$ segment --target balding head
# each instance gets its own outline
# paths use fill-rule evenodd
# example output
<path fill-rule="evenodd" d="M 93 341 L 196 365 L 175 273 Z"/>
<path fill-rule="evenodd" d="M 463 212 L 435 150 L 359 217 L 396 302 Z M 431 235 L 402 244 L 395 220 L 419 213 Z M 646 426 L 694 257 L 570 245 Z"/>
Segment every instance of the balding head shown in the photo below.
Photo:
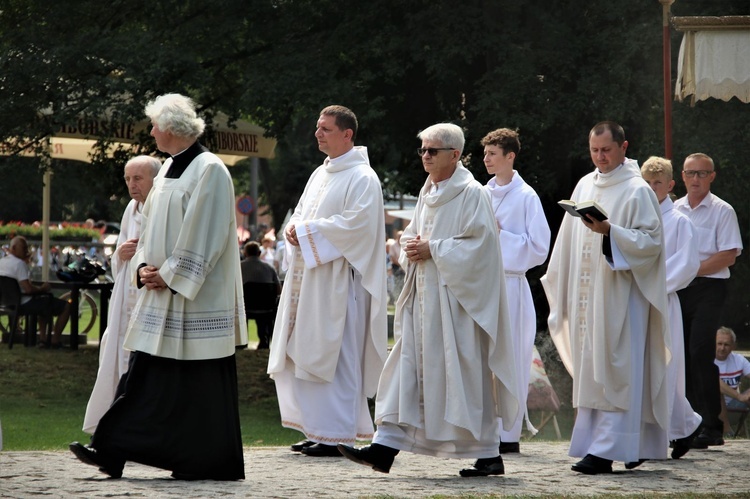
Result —
<path fill-rule="evenodd" d="M 16 236 L 11 240 L 9 248 L 9 252 L 16 257 L 25 261 L 29 258 L 30 255 L 27 240 L 22 236 Z"/>
<path fill-rule="evenodd" d="M 145 200 L 152 187 L 154 177 L 158 174 L 161 164 L 157 159 L 150 156 L 142 155 L 133 158 L 125 165 L 124 176 L 131 198 L 141 203 L 145 202 Z"/>

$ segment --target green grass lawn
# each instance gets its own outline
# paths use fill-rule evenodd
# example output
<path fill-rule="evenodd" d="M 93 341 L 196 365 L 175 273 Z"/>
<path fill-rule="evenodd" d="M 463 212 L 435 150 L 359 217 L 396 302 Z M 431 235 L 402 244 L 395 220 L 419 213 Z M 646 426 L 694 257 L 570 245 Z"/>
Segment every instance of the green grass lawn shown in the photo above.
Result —
<path fill-rule="evenodd" d="M 78 351 L 62 350 L 41 350 L 35 347 L 27 348 L 17 343 L 11 351 L 3 342 L 0 347 L 0 421 L 2 425 L 4 450 L 63 450 L 73 440 L 88 442 L 89 436 L 81 431 L 86 405 L 95 380 L 98 363 L 98 349 L 95 344 L 80 347 Z M 302 439 L 299 432 L 281 427 L 274 385 L 265 372 L 268 352 L 245 349 L 237 352 L 237 363 L 241 425 L 244 445 L 263 446 L 288 445 Z M 251 341 L 257 341 L 254 322 L 249 321 Z"/>

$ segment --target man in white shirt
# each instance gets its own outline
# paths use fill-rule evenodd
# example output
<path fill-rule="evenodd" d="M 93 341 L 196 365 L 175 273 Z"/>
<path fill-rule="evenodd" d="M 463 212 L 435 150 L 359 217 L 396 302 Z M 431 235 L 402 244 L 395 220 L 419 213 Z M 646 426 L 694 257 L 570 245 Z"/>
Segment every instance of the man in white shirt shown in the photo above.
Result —
<path fill-rule="evenodd" d="M 688 286 L 678 292 L 682 308 L 686 366 L 687 397 L 693 407 L 703 418 L 701 433 L 692 441 L 693 448 L 706 448 L 710 445 L 720 445 L 724 443 L 722 436 L 723 424 L 719 417 L 721 409 L 717 367 L 714 363 L 715 333 L 719 326 L 727 292 L 727 283 L 730 276 L 729 268 L 740 254 L 743 247 L 736 214 L 731 206 L 710 192 L 710 187 L 716 176 L 713 160 L 705 154 L 697 153 L 688 156 L 684 161 L 682 175 L 688 194 L 675 202 L 675 208 L 690 218 L 696 230 L 700 264 L 697 276 Z"/>
<path fill-rule="evenodd" d="M 727 327 L 722 327 L 717 330 L 715 363 L 719 369 L 719 376 L 721 381 L 720 390 L 724 397 L 726 407 L 730 409 L 747 410 L 750 406 L 750 389 L 741 392 L 741 382 L 743 378 L 750 378 L 750 361 L 743 355 L 733 352 L 736 344 L 736 336 L 733 330 Z"/>
<path fill-rule="evenodd" d="M 16 236 L 10 241 L 9 254 L 0 260 L 0 276 L 12 277 L 18 281 L 22 295 L 21 299 L 20 314 L 37 314 L 40 328 L 39 335 L 39 346 L 43 348 L 47 347 L 47 314 L 59 317 L 55 323 L 51 340 L 49 344 L 50 348 L 61 348 L 60 337 L 69 317 L 69 306 L 68 302 L 49 295 L 50 287 L 49 283 L 44 283 L 38 286 L 31 283 L 28 263 L 30 256 L 28 244 L 24 236 Z"/>

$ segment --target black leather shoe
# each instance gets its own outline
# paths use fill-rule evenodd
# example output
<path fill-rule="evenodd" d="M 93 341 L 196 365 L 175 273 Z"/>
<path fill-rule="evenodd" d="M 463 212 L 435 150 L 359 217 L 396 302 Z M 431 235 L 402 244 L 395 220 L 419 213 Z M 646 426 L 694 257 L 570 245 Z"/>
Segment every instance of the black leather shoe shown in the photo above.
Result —
<path fill-rule="evenodd" d="M 629 470 L 631 470 L 639 466 L 648 460 L 646 459 L 639 459 L 638 461 L 625 463 L 625 468 Z"/>
<path fill-rule="evenodd" d="M 316 443 L 310 440 L 304 440 L 302 441 L 301 441 L 291 445 L 291 450 L 295 452 L 300 452 L 306 447 L 312 446 Z"/>
<path fill-rule="evenodd" d="M 313 443 L 315 444 L 305 447 L 303 447 L 301 451 L 303 454 L 314 457 L 341 457 L 341 453 L 339 451 L 336 446 L 327 445 L 319 443 Z"/>
<path fill-rule="evenodd" d="M 516 453 L 520 453 L 520 446 L 519 442 L 501 442 L 499 446 L 499 454 Z"/>
<path fill-rule="evenodd" d="M 689 436 L 674 440 L 670 442 L 670 447 L 672 448 L 671 457 L 674 459 L 678 459 L 684 456 L 691 448 L 696 448 L 693 445 L 696 436 L 700 433 L 700 429 L 696 429 L 696 431 Z M 708 447 L 705 443 L 701 448 L 704 449 Z"/>
<path fill-rule="evenodd" d="M 692 443 L 692 448 L 700 449 L 704 449 L 710 446 L 717 446 L 724 445 L 724 440 L 721 431 L 707 428 L 703 428 L 699 435 L 695 437 Z"/>
<path fill-rule="evenodd" d="M 494 458 L 488 458 L 478 459 L 471 468 L 462 469 L 459 473 L 461 477 L 484 477 L 492 475 L 504 475 L 504 464 L 501 456 Z"/>
<path fill-rule="evenodd" d="M 389 473 L 391 467 L 395 458 L 399 451 L 383 445 L 375 444 L 363 447 L 359 449 L 342 444 L 338 444 L 337 449 L 343 456 L 356 463 L 371 467 L 373 470 L 384 473 Z"/>
<path fill-rule="evenodd" d="M 95 449 L 77 442 L 73 442 L 68 447 L 79 460 L 86 464 L 98 467 L 100 471 L 108 475 L 112 478 L 121 478 L 124 465 L 124 461 L 120 461 L 110 458 L 99 453 Z"/>
<path fill-rule="evenodd" d="M 589 475 L 593 475 L 607 473 L 612 473 L 612 461 L 589 454 L 587 454 L 584 458 L 570 468 L 574 471 Z"/>

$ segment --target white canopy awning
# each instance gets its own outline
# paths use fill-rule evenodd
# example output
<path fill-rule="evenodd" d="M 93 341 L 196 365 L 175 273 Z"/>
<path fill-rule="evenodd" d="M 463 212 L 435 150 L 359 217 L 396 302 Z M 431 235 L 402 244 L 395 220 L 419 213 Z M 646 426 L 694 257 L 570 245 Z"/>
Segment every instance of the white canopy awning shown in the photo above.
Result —
<path fill-rule="evenodd" d="M 674 19 L 676 29 L 685 31 L 679 52 L 677 81 L 675 91 L 675 99 L 681 102 L 690 96 L 692 105 L 697 101 L 713 98 L 729 101 L 733 96 L 745 103 L 750 103 L 750 16 L 727 16 L 725 17 L 686 17 Z"/>

